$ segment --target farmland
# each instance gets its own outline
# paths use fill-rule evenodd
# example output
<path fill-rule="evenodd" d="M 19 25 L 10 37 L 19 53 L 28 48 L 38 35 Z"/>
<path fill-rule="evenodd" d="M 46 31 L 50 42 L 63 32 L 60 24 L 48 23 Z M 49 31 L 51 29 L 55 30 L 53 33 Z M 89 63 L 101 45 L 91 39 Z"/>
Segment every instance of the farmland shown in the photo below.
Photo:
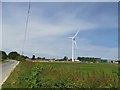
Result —
<path fill-rule="evenodd" d="M 22 61 L 15 69 L 7 80 L 3 85 L 2 87 L 5 88 L 117 88 L 118 86 L 118 66 L 116 65 L 105 63 L 73 63 L 51 62 L 42 62 L 38 63 L 36 62 Z"/>

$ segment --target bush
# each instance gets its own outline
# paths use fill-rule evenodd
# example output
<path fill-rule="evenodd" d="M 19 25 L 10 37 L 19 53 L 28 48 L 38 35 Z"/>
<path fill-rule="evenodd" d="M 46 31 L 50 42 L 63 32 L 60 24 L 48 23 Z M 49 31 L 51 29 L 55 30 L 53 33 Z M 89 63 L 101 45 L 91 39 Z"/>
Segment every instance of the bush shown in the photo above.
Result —
<path fill-rule="evenodd" d="M 11 52 L 8 54 L 8 58 L 11 59 L 16 60 L 16 57 L 20 56 L 18 55 L 21 55 L 16 52 Z"/>
<path fill-rule="evenodd" d="M 17 55 L 19 56 L 16 56 L 16 60 L 21 61 L 25 61 L 25 57 L 21 55 Z"/>
<path fill-rule="evenodd" d="M 27 87 L 30 88 L 38 88 L 40 85 L 39 86 L 40 82 L 38 77 L 39 73 L 40 75 L 43 69 L 41 66 L 37 65 L 35 66 L 31 69 L 31 75 L 30 75 L 26 77 L 25 78 L 26 84 L 27 82 Z"/>
<path fill-rule="evenodd" d="M 0 60 L 4 60 L 7 59 L 7 55 L 6 52 L 2 51 L 0 51 Z"/>

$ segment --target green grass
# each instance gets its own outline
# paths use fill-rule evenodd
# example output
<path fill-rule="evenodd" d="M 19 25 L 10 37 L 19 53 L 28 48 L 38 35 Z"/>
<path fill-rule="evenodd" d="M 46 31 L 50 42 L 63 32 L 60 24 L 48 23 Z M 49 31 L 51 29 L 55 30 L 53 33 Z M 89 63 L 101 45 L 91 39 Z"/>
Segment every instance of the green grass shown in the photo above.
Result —
<path fill-rule="evenodd" d="M 8 60 L 4 60 L 3 59 L 2 64 L 8 63 L 10 61 Z"/>
<path fill-rule="evenodd" d="M 3 84 L 3 88 L 117 88 L 118 86 L 118 67 L 117 65 L 101 63 L 95 63 L 91 64 L 87 63 L 52 63 L 48 62 L 40 63 L 34 63 L 26 61 L 22 61 L 24 62 L 20 62 L 20 63 L 15 69 L 5 83 Z"/>

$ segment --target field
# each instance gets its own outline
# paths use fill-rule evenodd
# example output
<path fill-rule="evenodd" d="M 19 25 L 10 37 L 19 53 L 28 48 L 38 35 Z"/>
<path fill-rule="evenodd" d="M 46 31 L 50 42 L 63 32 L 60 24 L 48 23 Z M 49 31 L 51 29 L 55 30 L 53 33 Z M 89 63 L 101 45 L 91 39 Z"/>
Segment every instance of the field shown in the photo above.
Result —
<path fill-rule="evenodd" d="M 50 62 L 45 62 L 35 63 L 27 61 L 22 61 L 24 62 L 20 62 L 20 63 L 15 69 L 7 80 L 3 85 L 2 88 L 117 88 L 118 86 L 118 66 L 116 65 L 104 63 L 91 63 L 93 64 L 87 63 L 70 63 Z"/>

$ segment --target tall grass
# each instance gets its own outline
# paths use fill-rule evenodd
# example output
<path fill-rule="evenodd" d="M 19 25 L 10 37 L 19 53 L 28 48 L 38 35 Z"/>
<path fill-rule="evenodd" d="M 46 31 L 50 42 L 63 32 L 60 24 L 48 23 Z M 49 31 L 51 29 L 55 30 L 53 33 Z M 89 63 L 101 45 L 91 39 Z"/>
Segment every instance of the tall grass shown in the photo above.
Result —
<path fill-rule="evenodd" d="M 89 64 L 71 63 L 39 63 L 25 62 L 21 62 L 18 66 L 10 76 L 7 81 L 3 84 L 3 88 L 117 88 L 118 86 L 118 67 L 110 64 Z"/>

